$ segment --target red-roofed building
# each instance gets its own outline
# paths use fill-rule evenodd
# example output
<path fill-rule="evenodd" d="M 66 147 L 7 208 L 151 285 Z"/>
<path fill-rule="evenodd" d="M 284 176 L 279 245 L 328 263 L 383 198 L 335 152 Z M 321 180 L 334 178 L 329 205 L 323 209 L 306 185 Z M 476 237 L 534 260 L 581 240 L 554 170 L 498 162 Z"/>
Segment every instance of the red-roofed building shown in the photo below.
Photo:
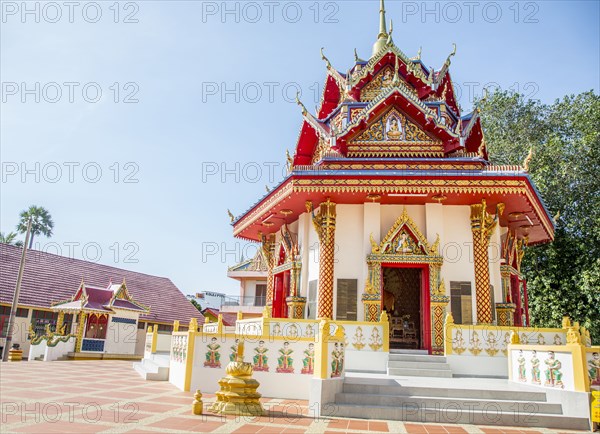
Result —
<path fill-rule="evenodd" d="M 70 330 L 74 321 L 74 315 L 67 312 L 69 306 L 73 308 L 101 311 L 136 311 L 140 314 L 136 336 L 137 341 L 135 354 L 143 354 L 145 334 L 148 325 L 157 324 L 160 331 L 169 332 L 175 319 L 185 326 L 193 316 L 202 324 L 205 318 L 189 301 L 181 291 L 168 278 L 153 276 L 96 263 L 30 250 L 27 254 L 27 259 L 21 289 L 13 339 L 14 343 L 20 344 L 26 355 L 29 347 L 28 336 L 30 325 L 38 333 L 42 333 L 46 325 L 55 327 L 59 316 L 58 307 L 65 312 L 63 324 Z M 4 346 L 10 310 L 14 293 L 22 250 L 18 247 L 0 243 L 0 346 Z M 106 286 L 108 282 L 126 282 L 126 286 L 120 283 Z M 80 296 L 85 293 L 85 303 Z"/>

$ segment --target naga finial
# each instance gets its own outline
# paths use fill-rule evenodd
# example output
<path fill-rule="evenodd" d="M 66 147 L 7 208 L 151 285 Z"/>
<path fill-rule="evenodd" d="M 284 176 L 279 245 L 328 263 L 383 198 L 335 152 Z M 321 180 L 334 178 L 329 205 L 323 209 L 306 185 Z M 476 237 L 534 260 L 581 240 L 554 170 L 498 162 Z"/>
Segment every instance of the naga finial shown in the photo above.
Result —
<path fill-rule="evenodd" d="M 450 65 L 451 61 L 451 57 L 455 56 L 456 54 L 457 48 L 456 43 L 453 43 L 453 50 L 448 56 L 446 60 L 446 64 Z"/>
<path fill-rule="evenodd" d="M 232 223 L 235 219 L 235 217 L 232 212 L 228 209 L 227 208 L 228 215 L 230 219 L 230 220 Z"/>
<path fill-rule="evenodd" d="M 304 115 L 306 115 L 308 111 L 307 110 L 303 103 L 301 102 L 299 98 L 300 96 L 300 91 L 297 91 L 297 93 L 295 99 L 297 104 L 301 107 L 303 116 Z"/>
<path fill-rule="evenodd" d="M 354 50 L 355 60 L 355 62 L 364 62 L 364 60 L 359 57 L 357 51 L 356 47 Z"/>
<path fill-rule="evenodd" d="M 397 57 L 396 55 L 395 60 L 394 74 L 392 82 L 393 86 L 397 86 L 400 84 L 399 69 L 399 64 L 398 55 Z"/>
<path fill-rule="evenodd" d="M 390 28 L 387 40 L 387 45 L 393 45 L 392 32 L 393 34 L 393 22 L 390 18 Z"/>
<path fill-rule="evenodd" d="M 293 166 L 293 159 L 290 154 L 289 152 L 290 151 L 286 149 L 286 164 L 288 172 L 291 171 L 291 170 Z"/>
<path fill-rule="evenodd" d="M 268 185 L 265 185 L 265 189 L 267 193 L 270 193 L 271 190 Z"/>
<path fill-rule="evenodd" d="M 422 45 L 420 48 L 419 46 L 419 49 L 417 53 L 416 60 L 421 60 L 422 49 Z"/>
<path fill-rule="evenodd" d="M 553 218 L 554 225 L 557 225 L 560 218 L 560 211 L 559 209 Z"/>
<path fill-rule="evenodd" d="M 332 66 L 330 62 L 326 56 L 325 57 L 324 51 L 324 47 L 321 47 L 320 51 L 322 60 L 326 62 L 326 66 L 328 70 L 332 68 Z"/>
<path fill-rule="evenodd" d="M 525 172 L 528 172 L 529 170 L 529 166 L 533 156 L 533 146 L 532 148 L 531 146 L 528 154 L 524 160 L 522 166 Z"/>

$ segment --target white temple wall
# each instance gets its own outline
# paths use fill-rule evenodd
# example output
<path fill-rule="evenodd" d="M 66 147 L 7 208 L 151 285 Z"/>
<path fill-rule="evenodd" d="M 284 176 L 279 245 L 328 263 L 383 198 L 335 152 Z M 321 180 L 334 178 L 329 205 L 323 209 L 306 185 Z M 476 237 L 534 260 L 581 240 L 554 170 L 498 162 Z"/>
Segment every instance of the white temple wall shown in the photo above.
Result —
<path fill-rule="evenodd" d="M 310 226 L 309 213 L 304 213 L 299 216 L 298 223 L 298 242 L 301 259 L 303 265 L 301 269 L 300 284 L 300 296 L 307 297 L 308 291 L 309 270 L 308 266 L 310 251 L 309 240 Z"/>
<path fill-rule="evenodd" d="M 137 321 L 140 313 L 125 310 L 115 309 L 115 315 L 110 315 L 104 350 L 106 353 L 115 354 L 135 354 L 135 351 L 137 339 Z M 114 317 L 135 320 L 135 323 L 114 322 Z"/>
<path fill-rule="evenodd" d="M 336 221 L 334 270 L 334 318 L 337 318 L 337 283 L 338 279 L 357 279 L 357 313 L 362 310 L 362 303 L 361 298 L 364 286 L 366 274 L 366 257 L 362 250 L 357 246 L 361 246 L 363 242 L 363 232 L 361 229 L 363 226 L 363 204 L 358 205 L 337 205 L 336 210 L 337 214 Z"/>
<path fill-rule="evenodd" d="M 444 241 L 440 243 L 440 252 L 444 258 L 444 260 L 441 271 L 441 276 L 444 280 L 448 294 L 450 294 L 450 281 L 456 281 L 471 282 L 472 305 L 473 321 L 475 321 L 476 312 L 475 287 L 475 276 L 473 258 L 473 240 L 470 219 L 470 206 L 443 205 L 443 225 Z"/>

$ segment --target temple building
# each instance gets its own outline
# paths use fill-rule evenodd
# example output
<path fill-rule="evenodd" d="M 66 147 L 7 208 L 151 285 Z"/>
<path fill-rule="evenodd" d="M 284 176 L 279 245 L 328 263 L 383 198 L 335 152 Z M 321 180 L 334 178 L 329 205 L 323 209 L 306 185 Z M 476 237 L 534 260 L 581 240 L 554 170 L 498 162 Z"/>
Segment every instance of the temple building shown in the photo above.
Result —
<path fill-rule="evenodd" d="M 346 73 L 336 70 L 322 51 L 327 73 L 320 104 L 314 115 L 298 100 L 303 116 L 293 156 L 288 156 L 289 174 L 252 207 L 232 220 L 234 237 L 259 242 L 262 259 L 266 265 L 266 303 L 271 318 L 320 318 L 376 322 L 384 310 L 390 318 L 390 347 L 422 349 L 437 355 L 444 349 L 443 319 L 450 312 L 456 324 L 529 325 L 526 283 L 520 269 L 525 247 L 551 242 L 554 236 L 554 224 L 527 171 L 531 153 L 521 166 L 498 166 L 490 163 L 478 107 L 468 114 L 462 113 L 453 88 L 450 68 L 456 45 L 439 69 L 427 68 L 421 58 L 421 49 L 415 57 L 406 56 L 395 44 L 386 24 L 384 4 L 381 0 L 379 33 L 368 61 L 357 56 Z"/>

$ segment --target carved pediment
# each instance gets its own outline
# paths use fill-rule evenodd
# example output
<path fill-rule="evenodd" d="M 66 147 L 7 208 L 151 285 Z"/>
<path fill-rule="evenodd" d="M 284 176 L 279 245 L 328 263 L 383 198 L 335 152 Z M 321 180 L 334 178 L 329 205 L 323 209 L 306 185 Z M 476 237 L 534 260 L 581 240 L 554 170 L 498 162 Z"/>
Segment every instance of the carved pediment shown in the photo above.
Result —
<path fill-rule="evenodd" d="M 350 141 L 348 145 L 348 155 L 352 157 L 376 156 L 383 157 L 418 156 L 443 156 L 444 150 L 442 142 L 432 137 L 424 131 L 397 108 L 393 107 L 375 120 L 362 132 Z"/>
<path fill-rule="evenodd" d="M 396 255 L 423 255 L 425 256 L 438 255 L 439 236 L 431 246 L 427 240 L 413 221 L 408 214 L 405 207 L 402 214 L 397 220 L 385 237 L 378 246 L 372 239 L 372 253 Z"/>
<path fill-rule="evenodd" d="M 388 65 L 383 68 L 361 89 L 360 98 L 362 102 L 368 102 L 373 100 L 380 94 L 382 90 L 393 85 L 394 73 L 394 68 L 390 65 Z M 414 90 L 412 86 L 407 83 L 403 78 L 399 77 L 399 78 L 409 89 Z"/>

